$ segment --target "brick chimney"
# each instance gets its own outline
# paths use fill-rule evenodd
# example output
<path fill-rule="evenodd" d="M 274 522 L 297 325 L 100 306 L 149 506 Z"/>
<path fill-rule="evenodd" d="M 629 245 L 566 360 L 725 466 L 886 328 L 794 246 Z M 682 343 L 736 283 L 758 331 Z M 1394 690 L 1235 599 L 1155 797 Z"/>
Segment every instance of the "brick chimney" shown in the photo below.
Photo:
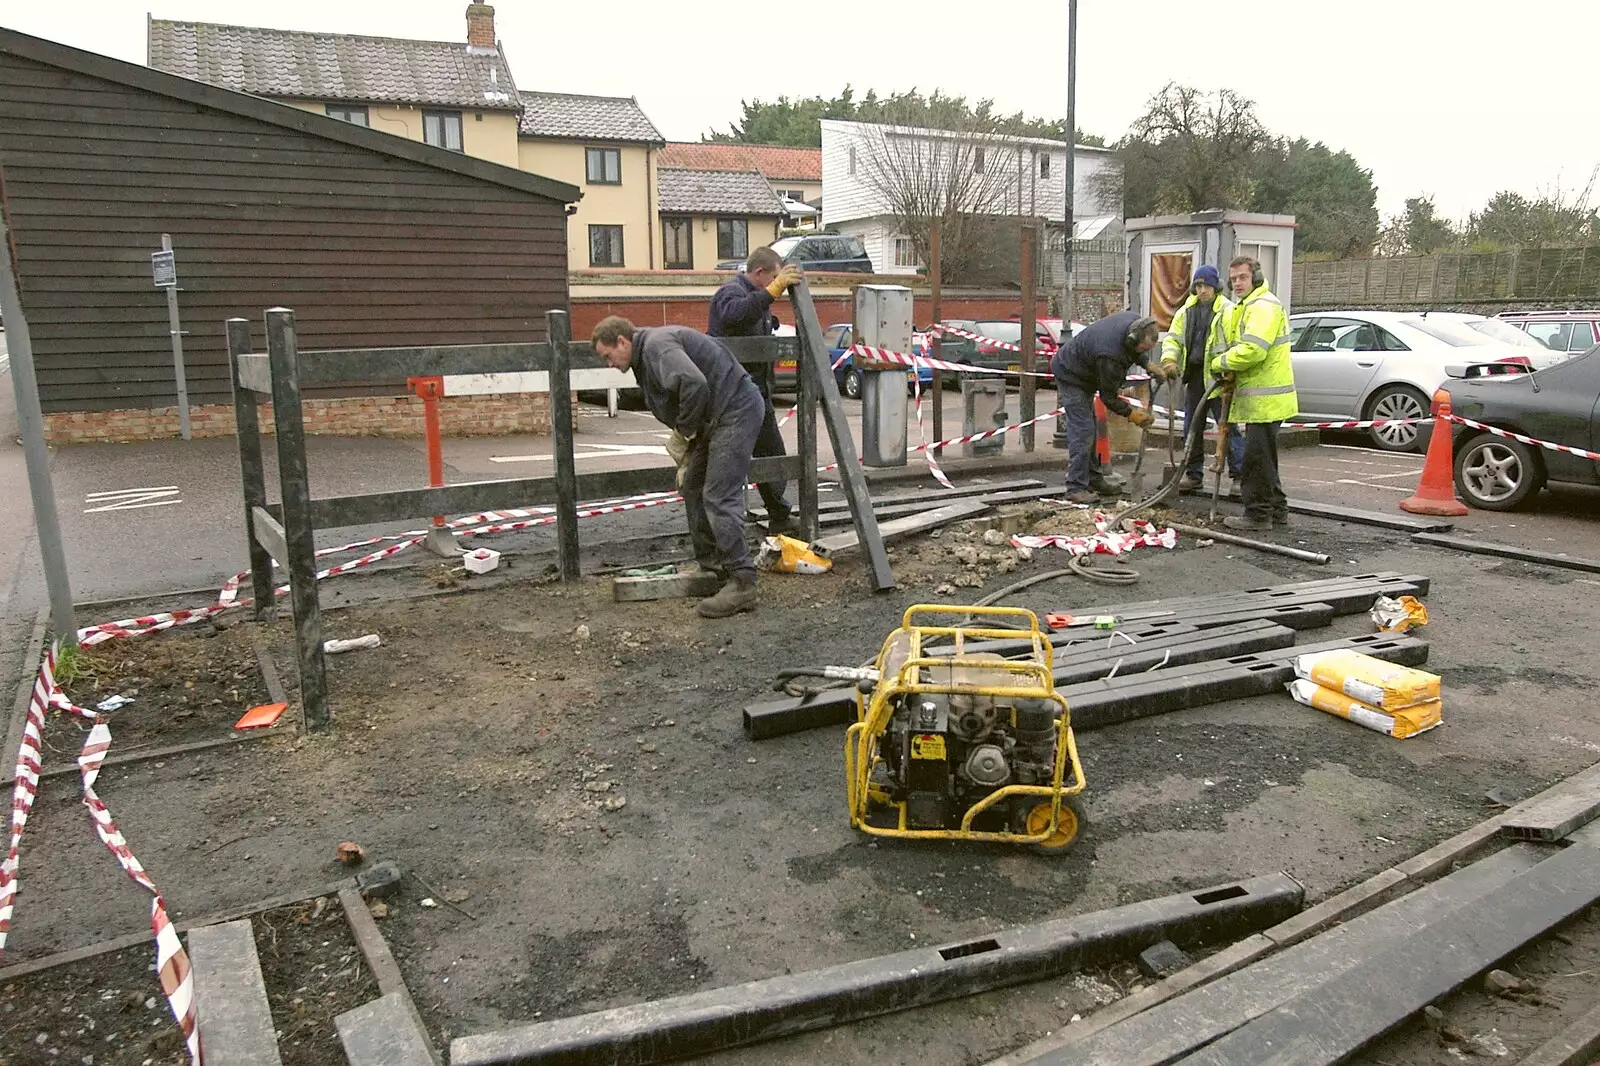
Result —
<path fill-rule="evenodd" d="M 496 38 L 494 22 L 495 7 L 479 2 L 472 2 L 466 10 L 467 28 L 467 44 L 469 48 L 479 48 L 493 50 L 496 45 Z"/>

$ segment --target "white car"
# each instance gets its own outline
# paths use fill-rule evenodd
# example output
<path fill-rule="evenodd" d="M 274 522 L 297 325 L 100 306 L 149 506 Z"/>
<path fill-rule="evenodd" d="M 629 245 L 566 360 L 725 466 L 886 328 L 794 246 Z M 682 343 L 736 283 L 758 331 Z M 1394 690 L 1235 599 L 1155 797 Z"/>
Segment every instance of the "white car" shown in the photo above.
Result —
<path fill-rule="evenodd" d="M 1446 367 L 1508 360 L 1539 368 L 1565 360 L 1568 354 L 1536 349 L 1499 339 L 1477 326 L 1485 317 L 1446 312 L 1329 311 L 1297 314 L 1290 317 L 1292 357 L 1301 421 L 1426 419 L 1434 392 L 1447 380 Z M 1368 430 L 1376 446 L 1390 451 L 1415 451 L 1419 445 L 1419 426 L 1394 425 Z"/>

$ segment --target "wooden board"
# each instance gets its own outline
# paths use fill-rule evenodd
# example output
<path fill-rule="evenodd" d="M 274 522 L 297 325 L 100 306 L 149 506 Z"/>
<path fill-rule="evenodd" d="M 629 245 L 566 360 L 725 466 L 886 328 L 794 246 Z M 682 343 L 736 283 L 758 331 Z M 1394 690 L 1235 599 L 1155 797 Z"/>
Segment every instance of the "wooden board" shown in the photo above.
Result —
<path fill-rule="evenodd" d="M 613 579 L 613 597 L 615 602 L 634 602 L 678 598 L 698 598 L 712 596 L 718 591 L 722 583 L 715 573 L 695 570 L 689 572 L 660 576 L 632 577 L 618 577 Z"/>

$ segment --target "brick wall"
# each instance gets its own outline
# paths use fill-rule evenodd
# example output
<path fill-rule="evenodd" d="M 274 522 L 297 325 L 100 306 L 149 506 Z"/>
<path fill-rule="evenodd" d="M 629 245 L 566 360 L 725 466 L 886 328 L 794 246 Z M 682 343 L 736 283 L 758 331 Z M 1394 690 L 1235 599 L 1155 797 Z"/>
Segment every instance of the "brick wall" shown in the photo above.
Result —
<path fill-rule="evenodd" d="M 308 433 L 353 436 L 416 438 L 423 436 L 423 405 L 421 399 L 408 395 L 303 400 L 304 422 Z M 551 430 L 549 398 L 546 394 L 447 396 L 440 401 L 440 424 L 444 436 L 486 436 L 516 434 L 548 434 Z M 47 439 L 54 443 L 115 442 L 179 437 L 179 420 L 176 406 L 153 409 L 46 413 L 45 418 Z M 205 405 L 190 409 L 192 435 L 197 438 L 233 436 L 236 430 L 232 405 Z M 259 407 L 263 433 L 273 432 L 271 404 Z"/>

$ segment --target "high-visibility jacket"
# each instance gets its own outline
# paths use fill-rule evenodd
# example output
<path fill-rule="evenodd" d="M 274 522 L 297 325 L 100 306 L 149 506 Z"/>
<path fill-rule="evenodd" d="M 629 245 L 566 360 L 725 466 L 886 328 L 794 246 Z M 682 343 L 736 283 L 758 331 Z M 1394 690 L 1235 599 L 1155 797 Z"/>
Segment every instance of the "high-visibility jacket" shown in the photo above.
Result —
<path fill-rule="evenodd" d="M 1188 312 L 1199 303 L 1199 296 L 1191 294 L 1175 314 L 1163 343 L 1160 359 L 1161 364 L 1176 364 L 1180 377 L 1184 376 L 1190 355 L 1195 355 L 1202 359 L 1202 370 L 1206 362 L 1226 349 L 1225 332 L 1225 321 L 1235 305 L 1218 291 L 1212 302 L 1212 315 L 1209 325 L 1203 353 L 1189 353 L 1186 341 Z"/>
<path fill-rule="evenodd" d="M 1290 353 L 1290 330 L 1287 316 L 1280 300 L 1264 284 L 1257 287 L 1232 309 L 1225 327 L 1226 351 L 1208 360 L 1208 370 L 1214 374 L 1233 373 L 1236 381 L 1228 420 L 1237 423 L 1260 423 L 1286 420 L 1299 413 Z"/>

